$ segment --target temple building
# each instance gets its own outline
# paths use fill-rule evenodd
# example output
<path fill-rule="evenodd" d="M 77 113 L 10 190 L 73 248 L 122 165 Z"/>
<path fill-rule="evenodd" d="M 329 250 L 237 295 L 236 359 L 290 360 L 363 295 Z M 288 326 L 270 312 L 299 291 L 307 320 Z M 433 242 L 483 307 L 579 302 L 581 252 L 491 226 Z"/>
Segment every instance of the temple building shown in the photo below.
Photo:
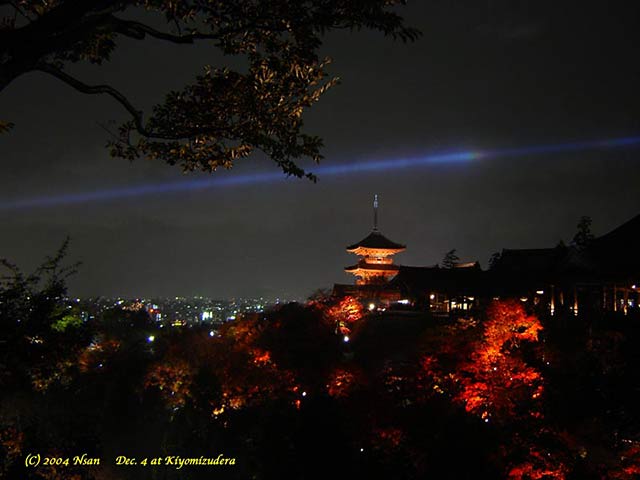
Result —
<path fill-rule="evenodd" d="M 537 304 L 550 315 L 592 315 L 599 312 L 610 312 L 624 314 L 640 314 L 640 258 L 637 247 L 640 237 L 640 214 L 609 233 L 594 239 L 587 245 L 582 247 L 561 245 L 553 248 L 525 249 L 504 249 L 495 265 L 489 272 L 494 296 L 513 297 Z"/>
<path fill-rule="evenodd" d="M 428 267 L 410 266 L 404 266 L 400 267 L 398 274 L 389 284 L 389 288 L 396 288 L 400 293 L 401 297 L 406 299 L 417 309 L 430 311 L 435 314 L 442 315 L 459 314 L 463 315 L 474 310 L 491 294 L 487 280 L 487 273 L 481 269 L 478 262 L 456 263 L 452 268 L 442 268 L 437 265 Z"/>
<path fill-rule="evenodd" d="M 367 237 L 356 243 L 346 247 L 347 252 L 357 255 L 359 259 L 357 263 L 343 269 L 348 273 L 355 276 L 354 285 L 334 284 L 334 295 L 340 296 L 349 295 L 355 296 L 365 302 L 390 301 L 399 300 L 400 292 L 395 288 L 390 286 L 389 281 L 395 277 L 400 270 L 400 266 L 394 263 L 393 256 L 405 250 L 406 246 L 395 242 L 384 236 L 378 229 L 378 196 L 375 194 L 373 208 L 373 230 Z"/>
<path fill-rule="evenodd" d="M 496 298 L 511 298 L 520 300 L 541 315 L 552 317 L 594 316 L 608 313 L 640 316 L 640 257 L 637 246 L 640 241 L 640 215 L 602 236 L 594 238 L 588 245 L 530 249 L 503 249 L 489 270 L 482 270 L 477 262 L 455 264 L 450 268 L 443 268 L 437 265 L 427 267 L 403 266 L 394 263 L 393 255 L 405 251 L 406 246 L 388 239 L 378 229 L 378 201 L 376 196 L 374 202 L 374 216 L 373 231 L 361 241 L 347 247 L 347 252 L 357 255 L 360 261 L 344 270 L 355 276 L 355 285 L 335 284 L 332 292 L 337 296 L 353 295 L 369 307 L 379 309 L 404 307 L 437 315 L 469 315 Z"/>
<path fill-rule="evenodd" d="M 359 261 L 354 265 L 345 268 L 345 272 L 352 274 L 356 277 L 356 285 L 360 285 L 385 284 L 398 273 L 399 267 L 393 264 L 392 256 L 405 250 L 406 246 L 392 241 L 387 238 L 378 231 L 377 224 L 378 198 L 375 194 L 374 201 L 374 225 L 373 230 L 367 237 L 353 245 L 347 246 L 347 252 L 352 253 L 360 257 Z"/>

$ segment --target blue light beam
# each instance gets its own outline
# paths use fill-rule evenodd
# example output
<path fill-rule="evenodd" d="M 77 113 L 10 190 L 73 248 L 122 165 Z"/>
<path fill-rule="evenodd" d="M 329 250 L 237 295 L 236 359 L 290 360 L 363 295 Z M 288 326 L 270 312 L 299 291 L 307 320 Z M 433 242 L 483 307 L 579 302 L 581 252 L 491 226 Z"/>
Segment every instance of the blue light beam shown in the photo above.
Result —
<path fill-rule="evenodd" d="M 612 139 L 510 148 L 481 151 L 468 150 L 449 153 L 430 154 L 422 156 L 381 160 L 318 166 L 313 172 L 320 177 L 344 175 L 355 173 L 386 171 L 433 165 L 464 164 L 483 159 L 514 157 L 616 148 L 632 148 L 640 145 L 640 137 L 626 137 Z M 182 181 L 159 183 L 86 192 L 5 200 L 0 203 L 0 210 L 11 210 L 59 206 L 102 201 L 106 201 L 157 194 L 208 189 L 213 187 L 220 188 L 265 183 L 281 180 L 284 176 L 280 170 L 266 173 L 244 174 Z"/>

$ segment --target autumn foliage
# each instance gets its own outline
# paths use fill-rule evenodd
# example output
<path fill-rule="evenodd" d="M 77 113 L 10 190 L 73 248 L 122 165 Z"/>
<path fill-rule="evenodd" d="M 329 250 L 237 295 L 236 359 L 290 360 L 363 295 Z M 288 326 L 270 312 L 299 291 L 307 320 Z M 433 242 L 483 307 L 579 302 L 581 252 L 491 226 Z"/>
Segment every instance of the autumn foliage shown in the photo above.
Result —
<path fill-rule="evenodd" d="M 363 318 L 365 311 L 359 300 L 351 296 L 344 296 L 346 297 L 336 298 L 331 297 L 320 300 L 311 301 L 309 305 L 320 310 L 325 321 L 330 325 L 335 328 L 336 332 L 342 335 L 350 335 L 354 323 Z"/>
<path fill-rule="evenodd" d="M 633 479 L 640 473 L 640 450 L 632 438 L 633 423 L 619 424 L 620 438 L 606 437 L 593 420 L 588 431 L 577 418 L 570 422 L 554 412 L 559 393 L 570 394 L 543 358 L 542 334 L 549 345 L 549 330 L 518 301 L 495 301 L 479 317 L 440 321 L 430 318 L 365 313 L 358 300 L 348 297 L 317 300 L 306 305 L 286 304 L 265 312 L 247 314 L 214 330 L 209 326 L 163 330 L 141 321 L 127 331 L 114 315 L 114 323 L 99 322 L 87 336 L 77 338 L 66 355 L 29 343 L 43 357 L 19 371 L 26 381 L 3 394 L 0 415 L 0 471 L 10 479 L 20 466 L 25 451 L 41 451 L 70 456 L 83 445 L 96 445 L 96 455 L 131 438 L 144 438 L 144 446 L 128 443 L 127 450 L 189 449 L 205 456 L 210 445 L 229 445 L 229 452 L 251 458 L 250 471 L 265 479 L 282 477 L 282 464 L 294 470 L 290 478 L 329 478 L 332 465 L 316 465 L 315 476 L 308 476 L 308 467 L 317 457 L 339 453 L 346 466 L 341 478 L 502 478 L 510 480 Z M 626 337 L 608 333 L 584 343 L 583 355 L 596 355 L 594 372 L 620 372 Z M 85 469 L 69 470 L 50 468 L 39 471 L 42 478 L 102 478 Z M 246 471 L 236 471 L 229 478 L 247 478 Z M 192 478 L 209 478 L 203 469 Z M 561 362 L 558 352 L 552 352 L 555 364 Z M 92 424 L 91 432 L 79 427 Z"/>
<path fill-rule="evenodd" d="M 541 414 L 538 408 L 543 390 L 543 380 L 540 371 L 525 362 L 521 351 L 525 344 L 535 344 L 539 339 L 539 333 L 543 327 L 535 316 L 527 315 L 519 301 L 502 301 L 493 303 L 488 309 L 482 338 L 476 342 L 467 362 L 462 364 L 456 375 L 462 387 L 455 398 L 464 405 L 466 411 L 479 416 L 486 421 L 493 419 L 502 422 L 510 421 L 519 416 L 539 418 Z"/>
<path fill-rule="evenodd" d="M 186 361 L 179 359 L 168 359 L 163 362 L 152 366 L 147 375 L 144 384 L 145 388 L 157 388 L 169 408 L 176 409 L 183 407 L 192 396 L 191 392 L 193 380 L 193 369 Z"/>

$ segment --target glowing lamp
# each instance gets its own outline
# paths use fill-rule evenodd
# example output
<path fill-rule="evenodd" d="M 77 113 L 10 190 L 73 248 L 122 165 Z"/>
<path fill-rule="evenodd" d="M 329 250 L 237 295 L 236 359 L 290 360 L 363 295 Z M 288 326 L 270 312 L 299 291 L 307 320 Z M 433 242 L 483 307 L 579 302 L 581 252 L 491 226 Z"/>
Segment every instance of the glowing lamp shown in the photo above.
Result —
<path fill-rule="evenodd" d="M 155 338 L 155 336 L 154 335 L 150 335 L 147 339 L 148 342 L 150 343 L 154 342 Z"/>
<path fill-rule="evenodd" d="M 343 341 L 346 343 L 350 341 L 349 337 L 350 336 L 346 335 L 343 337 Z"/>

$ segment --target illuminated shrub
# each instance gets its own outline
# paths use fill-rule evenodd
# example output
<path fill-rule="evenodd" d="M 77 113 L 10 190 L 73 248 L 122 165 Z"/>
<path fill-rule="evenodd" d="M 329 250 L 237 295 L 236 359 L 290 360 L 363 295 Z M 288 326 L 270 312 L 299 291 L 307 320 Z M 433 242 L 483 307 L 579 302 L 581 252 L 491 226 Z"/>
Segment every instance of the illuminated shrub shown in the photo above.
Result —
<path fill-rule="evenodd" d="M 144 384 L 145 388 L 157 388 L 166 404 L 170 408 L 175 409 L 183 407 L 192 396 L 191 389 L 193 382 L 193 371 L 189 364 L 183 360 L 173 359 L 154 365 L 146 376 Z"/>
<path fill-rule="evenodd" d="M 352 372 L 344 368 L 340 367 L 332 372 L 328 378 L 327 391 L 331 397 L 338 398 L 343 398 L 349 396 L 356 386 L 357 384 L 357 376 Z"/>
<path fill-rule="evenodd" d="M 111 339 L 99 340 L 93 342 L 81 351 L 78 357 L 78 367 L 80 371 L 84 373 L 90 371 L 103 368 L 109 361 L 120 349 L 121 345 L 120 341 Z"/>
<path fill-rule="evenodd" d="M 533 447 L 530 448 L 527 460 L 513 467 L 509 470 L 507 478 L 510 480 L 565 480 L 569 469 L 560 461 L 553 456 L 548 452 L 544 452 Z"/>

